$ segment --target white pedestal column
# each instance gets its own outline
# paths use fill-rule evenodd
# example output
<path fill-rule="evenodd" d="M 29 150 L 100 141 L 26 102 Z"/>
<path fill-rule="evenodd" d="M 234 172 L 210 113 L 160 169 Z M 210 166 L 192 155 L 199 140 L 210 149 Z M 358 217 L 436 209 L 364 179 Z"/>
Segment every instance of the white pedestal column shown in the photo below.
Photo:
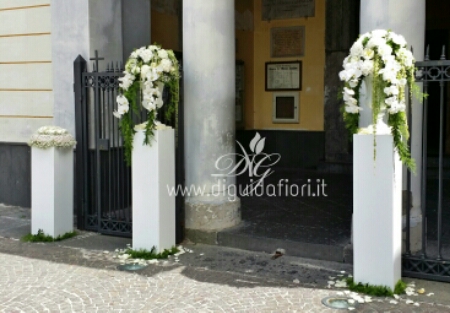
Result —
<path fill-rule="evenodd" d="M 391 135 L 376 135 L 376 157 L 374 161 L 374 140 L 373 135 L 354 135 L 354 178 L 353 183 L 354 217 L 353 232 L 354 269 L 354 278 L 356 282 L 387 286 L 393 289 L 398 280 L 401 279 L 401 223 L 402 209 L 401 205 L 402 185 L 402 166 L 397 153 L 394 153 L 393 139 Z"/>
<path fill-rule="evenodd" d="M 168 189 L 175 188 L 175 155 L 174 129 L 155 130 L 155 135 L 152 141 L 151 146 L 142 144 L 144 140 L 144 131 L 138 131 L 135 136 L 132 157 L 132 210 L 133 212 L 132 221 L 133 240 L 132 238 L 133 249 L 142 249 L 151 250 L 154 246 L 158 252 L 168 249 L 175 245 L 175 194 L 170 195 Z"/>
<path fill-rule="evenodd" d="M 40 229 L 47 235 L 56 237 L 73 231 L 73 173 L 74 165 L 72 148 L 51 148 L 43 149 L 32 147 L 32 204 L 31 213 L 32 217 L 31 226 L 31 230 L 32 234 L 37 234 Z"/>

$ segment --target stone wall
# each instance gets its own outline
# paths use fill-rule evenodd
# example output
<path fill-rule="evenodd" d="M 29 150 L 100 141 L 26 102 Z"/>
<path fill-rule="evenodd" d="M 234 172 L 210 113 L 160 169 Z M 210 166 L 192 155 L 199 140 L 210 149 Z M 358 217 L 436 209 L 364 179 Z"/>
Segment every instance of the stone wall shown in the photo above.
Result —
<path fill-rule="evenodd" d="M 339 162 L 351 160 L 351 153 L 348 132 L 347 134 L 340 110 L 343 101 L 338 100 L 338 93 L 342 85 L 337 74 L 342 70 L 342 62 L 348 53 L 352 44 L 359 34 L 359 14 L 360 0 L 326 0 L 326 33 L 325 43 L 326 51 L 324 91 L 325 97 L 324 101 L 325 145 L 325 160 L 328 162 Z"/>

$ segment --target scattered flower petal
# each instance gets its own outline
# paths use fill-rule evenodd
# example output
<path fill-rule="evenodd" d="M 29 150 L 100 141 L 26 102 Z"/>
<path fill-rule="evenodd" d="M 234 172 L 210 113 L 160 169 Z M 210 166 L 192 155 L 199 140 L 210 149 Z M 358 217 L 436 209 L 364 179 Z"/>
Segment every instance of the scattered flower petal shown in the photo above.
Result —
<path fill-rule="evenodd" d="M 427 296 L 433 296 L 435 294 L 433 293 L 428 293 Z"/>
<path fill-rule="evenodd" d="M 394 300 L 390 300 L 390 302 L 388 303 L 393 304 L 398 304 L 398 301 Z"/>

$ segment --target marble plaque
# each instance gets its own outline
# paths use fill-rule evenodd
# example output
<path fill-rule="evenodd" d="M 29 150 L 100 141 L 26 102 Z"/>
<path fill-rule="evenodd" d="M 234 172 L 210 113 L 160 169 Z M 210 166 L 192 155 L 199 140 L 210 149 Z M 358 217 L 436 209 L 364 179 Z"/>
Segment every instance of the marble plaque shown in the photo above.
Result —
<path fill-rule="evenodd" d="M 268 20 L 266 21 L 274 20 L 287 19 L 307 17 L 313 17 L 315 13 L 315 0 L 262 0 L 262 20 Z"/>
<path fill-rule="evenodd" d="M 304 26 L 297 26 L 293 27 L 271 28 L 271 58 L 284 57 L 297 57 L 304 56 L 305 28 Z"/>

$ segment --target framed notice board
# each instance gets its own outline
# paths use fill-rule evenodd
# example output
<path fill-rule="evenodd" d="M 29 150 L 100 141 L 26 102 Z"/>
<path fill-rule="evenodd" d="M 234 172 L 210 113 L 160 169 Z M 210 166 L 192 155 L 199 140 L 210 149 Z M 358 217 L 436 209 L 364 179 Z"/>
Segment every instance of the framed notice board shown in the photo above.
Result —
<path fill-rule="evenodd" d="M 302 61 L 291 61 L 289 62 L 266 62 L 265 75 L 265 91 L 290 91 L 301 90 L 302 65 Z"/>

